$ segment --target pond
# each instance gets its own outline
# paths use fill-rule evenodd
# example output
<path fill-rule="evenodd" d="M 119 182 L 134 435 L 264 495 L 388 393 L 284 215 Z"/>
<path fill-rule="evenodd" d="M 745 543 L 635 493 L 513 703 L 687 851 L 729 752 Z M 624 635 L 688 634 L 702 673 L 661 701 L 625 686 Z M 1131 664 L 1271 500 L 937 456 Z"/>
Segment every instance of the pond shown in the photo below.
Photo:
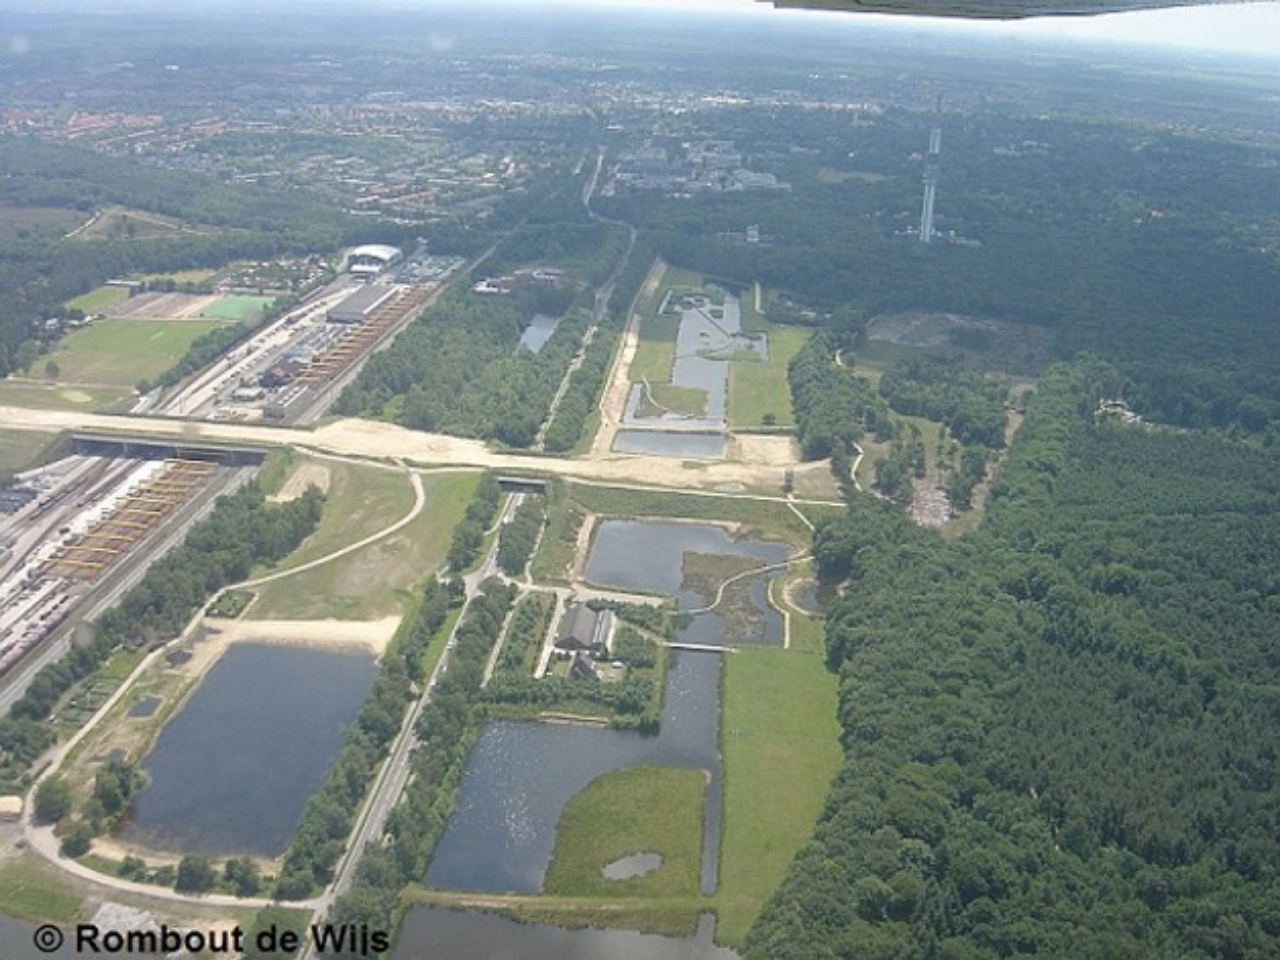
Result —
<path fill-rule="evenodd" d="M 266 644 L 232 644 L 210 670 L 182 708 L 165 726 L 143 764 L 150 781 L 135 803 L 134 820 L 122 835 L 125 840 L 176 852 L 277 856 L 283 852 L 309 798 L 324 782 L 350 725 L 372 683 L 377 665 L 367 653 L 326 651 L 307 647 Z"/>
<path fill-rule="evenodd" d="M 147 718 L 151 717 L 159 706 L 161 702 L 159 698 L 152 696 L 145 696 L 137 701 L 128 712 L 128 717 L 133 718 Z"/>
<path fill-rule="evenodd" d="M 497 720 L 486 725 L 461 781 L 457 807 L 449 820 L 425 878 L 433 888 L 538 893 L 552 854 L 555 830 L 564 804 L 594 778 L 612 770 L 644 764 L 707 770 L 712 775 L 707 789 L 703 838 L 702 887 L 705 893 L 715 892 L 720 811 L 720 779 L 718 741 L 720 655 L 679 650 L 669 671 L 659 736 L 592 727 Z"/>
<path fill-rule="evenodd" d="M 732 540 L 723 528 L 711 525 L 642 520 L 605 520 L 598 526 L 585 569 L 585 578 L 596 585 L 666 593 L 676 597 L 682 611 L 702 610 L 715 600 L 715 587 L 729 576 L 757 567 L 784 563 L 790 551 L 786 543 L 756 539 Z M 677 632 L 677 640 L 694 643 L 744 645 L 780 644 L 782 636 L 782 617 L 767 601 L 767 584 L 775 572 L 742 579 L 726 591 L 721 604 L 716 610 L 693 614 L 688 625 Z M 726 562 L 720 569 L 706 557 L 741 558 L 738 563 Z"/>
<path fill-rule="evenodd" d="M 640 416 L 640 408 L 645 396 L 645 384 L 638 384 L 633 387 L 624 412 L 623 422 L 627 424 L 672 422 L 715 430 L 724 430 L 726 420 L 728 361 L 768 362 L 767 338 L 762 334 L 745 335 L 741 331 L 741 310 L 738 298 L 727 293 L 722 307 L 716 307 L 704 298 L 687 299 L 681 306 L 681 315 L 676 334 L 675 355 L 670 378 L 672 386 L 705 393 L 705 407 L 699 417 L 672 411 L 652 416 Z"/>
<path fill-rule="evenodd" d="M 726 447 L 726 439 L 723 434 L 666 430 L 624 430 L 616 432 L 613 449 L 618 452 L 697 459 L 723 459 Z"/>
<path fill-rule="evenodd" d="M 738 953 L 713 943 L 713 923 L 708 915 L 702 918 L 695 937 L 677 938 L 617 930 L 588 929 L 570 930 L 520 923 L 495 915 L 415 907 L 407 913 L 390 960 L 474 960 L 481 957 L 485 960 L 740 960 Z"/>
<path fill-rule="evenodd" d="M 537 354 L 554 333 L 560 322 L 561 318 L 536 314 L 529 325 L 523 332 L 516 350 L 527 350 L 533 353 Z"/>

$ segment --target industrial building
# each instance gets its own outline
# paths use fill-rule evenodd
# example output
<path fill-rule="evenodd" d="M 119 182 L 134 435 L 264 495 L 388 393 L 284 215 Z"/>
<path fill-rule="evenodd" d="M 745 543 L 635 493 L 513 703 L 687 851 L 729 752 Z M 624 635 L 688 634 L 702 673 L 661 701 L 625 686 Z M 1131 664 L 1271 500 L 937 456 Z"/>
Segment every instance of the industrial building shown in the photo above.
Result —
<path fill-rule="evenodd" d="M 352 324 L 362 324 L 381 306 L 397 294 L 398 288 L 387 285 L 372 285 L 362 287 L 327 312 L 327 318 L 331 323 Z"/>
<path fill-rule="evenodd" d="M 349 251 L 344 268 L 353 275 L 367 277 L 377 276 L 403 259 L 403 252 L 398 248 L 388 245 L 370 244 L 356 247 Z"/>

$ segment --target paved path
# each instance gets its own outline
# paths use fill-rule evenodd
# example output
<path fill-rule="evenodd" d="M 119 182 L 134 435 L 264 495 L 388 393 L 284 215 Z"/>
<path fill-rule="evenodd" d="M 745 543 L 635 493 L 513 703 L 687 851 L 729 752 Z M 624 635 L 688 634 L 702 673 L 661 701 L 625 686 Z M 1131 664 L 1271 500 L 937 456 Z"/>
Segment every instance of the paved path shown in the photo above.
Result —
<path fill-rule="evenodd" d="M 388 537 L 413 521 L 422 511 L 426 503 L 425 492 L 421 477 L 417 471 L 410 471 L 410 479 L 415 495 L 415 503 L 409 512 L 399 520 L 387 527 L 368 536 L 361 540 L 306 563 L 257 578 L 242 582 L 225 589 L 250 589 L 302 573 L 333 561 Z"/>

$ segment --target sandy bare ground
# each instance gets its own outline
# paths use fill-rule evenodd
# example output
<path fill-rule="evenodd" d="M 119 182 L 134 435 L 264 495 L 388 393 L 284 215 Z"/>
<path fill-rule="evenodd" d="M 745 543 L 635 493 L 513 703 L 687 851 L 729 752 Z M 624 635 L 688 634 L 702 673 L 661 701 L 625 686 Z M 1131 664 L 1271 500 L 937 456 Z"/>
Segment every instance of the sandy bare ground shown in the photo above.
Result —
<path fill-rule="evenodd" d="M 735 434 L 731 436 L 728 451 L 728 458 L 744 463 L 783 467 L 797 463 L 799 458 L 794 439 L 787 435 L 767 435 Z"/>
<path fill-rule="evenodd" d="M 327 465 L 310 461 L 306 461 L 295 466 L 278 493 L 268 498 L 272 502 L 280 503 L 289 502 L 298 498 L 311 486 L 315 486 L 323 493 L 328 493 L 331 477 L 330 469 Z"/>
<path fill-rule="evenodd" d="M 112 317 L 138 319 L 192 319 L 199 318 L 200 313 L 221 299 L 221 295 L 194 295 L 190 294 L 153 292 L 138 295 L 105 308 L 104 313 Z"/>
<path fill-rule="evenodd" d="M 638 348 L 640 312 L 633 312 L 624 331 L 620 348 L 616 354 L 607 385 L 600 403 L 601 422 L 591 447 L 589 457 L 593 459 L 611 456 L 614 438 L 622 422 L 627 400 L 631 390 L 629 371 Z M 666 264 L 659 260 L 651 270 L 637 298 L 637 302 L 646 301 L 653 297 L 666 271 Z"/>
<path fill-rule="evenodd" d="M 915 482 L 913 489 L 913 498 L 910 510 L 911 517 L 918 525 L 942 529 L 952 518 L 951 505 L 945 491 L 942 479 L 936 470 L 929 470 L 925 477 Z"/>
<path fill-rule="evenodd" d="M 204 625 L 209 637 L 203 643 L 215 640 L 224 646 L 238 642 L 247 642 L 326 647 L 358 647 L 369 650 L 380 657 L 396 632 L 401 618 L 397 616 L 389 616 L 376 620 L 366 621 L 310 620 L 237 620 L 205 618 Z"/>
<path fill-rule="evenodd" d="M 304 450 L 379 461 L 400 459 L 420 463 L 531 471 L 620 486 L 657 487 L 708 492 L 729 489 L 728 484 L 781 492 L 786 467 L 779 465 L 725 461 L 691 464 L 677 458 L 616 454 L 602 460 L 496 454 L 477 441 L 414 431 L 391 424 L 354 419 L 341 420 L 313 431 L 232 423 L 194 423 L 133 416 L 112 416 L 73 411 L 40 410 L 0 406 L 0 427 L 43 431 L 83 430 L 244 443 L 272 447 L 288 445 Z"/>

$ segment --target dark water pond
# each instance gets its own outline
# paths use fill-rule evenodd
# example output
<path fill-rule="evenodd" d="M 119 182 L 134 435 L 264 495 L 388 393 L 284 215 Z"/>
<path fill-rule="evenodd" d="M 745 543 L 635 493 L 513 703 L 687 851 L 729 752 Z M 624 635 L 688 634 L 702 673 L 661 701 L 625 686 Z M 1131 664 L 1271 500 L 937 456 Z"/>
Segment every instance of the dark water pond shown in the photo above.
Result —
<path fill-rule="evenodd" d="M 161 849 L 212 854 L 232 853 L 276 856 L 283 852 L 309 797 L 321 786 L 375 675 L 375 661 L 367 654 L 268 644 L 234 644 L 224 653 L 179 712 L 165 726 L 143 765 L 151 781 L 136 801 L 134 820 L 123 837 Z"/>
<path fill-rule="evenodd" d="M 129 711 L 127 715 L 131 718 L 146 718 L 151 717 L 159 706 L 161 702 L 159 698 L 152 696 L 146 696 L 137 701 Z"/>
<path fill-rule="evenodd" d="M 517 348 L 527 350 L 534 353 L 538 353 L 552 335 L 559 324 L 561 318 L 547 316 L 539 314 L 534 316 L 531 323 L 523 332 Z"/>
<path fill-rule="evenodd" d="M 696 610 L 707 606 L 708 598 L 682 588 L 684 553 L 750 557 L 759 560 L 761 566 L 785 562 L 790 549 L 783 543 L 761 540 L 734 540 L 719 526 L 652 521 L 606 520 L 597 529 L 585 572 L 586 579 L 598 585 L 667 593 L 677 597 L 681 610 Z M 769 574 L 748 579 L 747 591 L 752 614 L 749 624 L 737 619 L 731 631 L 722 612 L 695 613 L 688 626 L 677 632 L 678 639 L 693 643 L 776 644 L 782 642 L 782 618 L 767 601 L 767 583 Z"/>
<path fill-rule="evenodd" d="M 392 960 L 541 960 L 741 960 L 736 952 L 713 944 L 713 924 L 707 916 L 700 922 L 697 935 L 691 938 L 675 938 L 624 931 L 591 929 L 571 930 L 517 923 L 499 916 L 416 907 L 408 912 L 391 956 Z"/>
<path fill-rule="evenodd" d="M 565 802 L 595 778 L 611 770 L 645 764 L 708 770 L 712 776 L 707 790 L 701 887 L 709 894 L 715 889 L 720 813 L 720 770 L 718 740 L 720 655 L 679 650 L 669 671 L 660 733 L 657 737 L 590 727 L 507 721 L 488 723 L 471 756 L 460 787 L 458 805 L 447 825 L 425 879 L 430 886 L 451 889 L 532 893 L 539 891 L 552 853 L 555 829 Z"/>
<path fill-rule="evenodd" d="M 726 439 L 722 434 L 689 432 L 665 430 L 621 430 L 615 435 L 613 449 L 618 452 L 698 459 L 723 459 L 726 447 Z"/>

